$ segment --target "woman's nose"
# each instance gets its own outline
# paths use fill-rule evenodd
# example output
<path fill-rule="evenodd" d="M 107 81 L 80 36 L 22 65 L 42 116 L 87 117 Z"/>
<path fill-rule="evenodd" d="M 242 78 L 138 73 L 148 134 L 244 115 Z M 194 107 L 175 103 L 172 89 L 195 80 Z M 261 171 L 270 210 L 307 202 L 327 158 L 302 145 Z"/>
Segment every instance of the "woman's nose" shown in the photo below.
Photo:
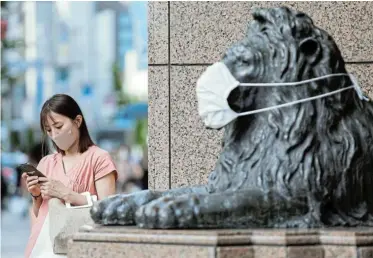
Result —
<path fill-rule="evenodd" d="M 55 131 L 57 130 L 51 129 L 51 137 L 53 138 L 59 134 Z"/>

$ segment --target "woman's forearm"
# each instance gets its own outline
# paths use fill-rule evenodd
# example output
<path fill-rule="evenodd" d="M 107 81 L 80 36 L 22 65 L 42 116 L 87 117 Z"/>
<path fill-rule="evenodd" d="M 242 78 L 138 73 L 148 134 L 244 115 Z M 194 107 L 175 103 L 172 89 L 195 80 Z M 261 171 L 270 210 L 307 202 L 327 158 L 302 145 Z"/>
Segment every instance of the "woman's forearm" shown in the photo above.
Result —
<path fill-rule="evenodd" d="M 80 206 L 88 204 L 86 196 L 80 194 L 71 190 L 71 191 L 64 196 L 63 199 L 66 202 L 64 203 L 69 203 L 74 206 Z"/>
<path fill-rule="evenodd" d="M 33 204 L 32 206 L 33 212 L 36 218 L 38 215 L 38 214 L 40 207 L 42 203 L 43 198 L 40 196 L 36 198 L 33 198 Z"/>

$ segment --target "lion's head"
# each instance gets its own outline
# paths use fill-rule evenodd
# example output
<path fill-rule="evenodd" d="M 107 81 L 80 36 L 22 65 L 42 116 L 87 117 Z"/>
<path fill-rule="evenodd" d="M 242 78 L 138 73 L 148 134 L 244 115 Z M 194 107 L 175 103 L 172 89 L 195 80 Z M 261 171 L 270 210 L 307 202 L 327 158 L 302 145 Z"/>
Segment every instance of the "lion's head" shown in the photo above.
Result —
<path fill-rule="evenodd" d="M 340 51 L 330 35 L 314 25 L 310 17 L 303 13 L 294 11 L 285 7 L 268 9 L 254 9 L 253 14 L 254 19 L 249 25 L 246 37 L 228 50 L 223 58 L 224 63 L 228 66 L 234 76 L 241 82 L 294 82 L 335 73 L 346 73 L 345 64 Z M 239 87 L 230 95 L 230 103 L 236 111 L 257 108 L 262 105 L 252 98 L 266 98 L 267 94 L 276 95 L 286 95 L 284 99 L 274 100 L 274 104 L 310 96 L 334 90 L 352 84 L 348 77 L 327 79 L 310 85 L 290 87 L 278 87 L 267 89 Z M 348 93 L 334 96 L 344 99 L 351 99 L 354 91 L 349 91 Z M 265 107 L 272 103 L 265 102 Z"/>
<path fill-rule="evenodd" d="M 360 215 L 359 220 L 367 219 L 368 213 L 373 211 L 373 128 L 373 107 L 371 103 L 360 100 L 355 91 L 351 89 L 331 96 L 253 115 L 240 117 L 225 127 L 224 146 L 216 167 L 209 180 L 211 191 L 237 190 L 247 187 L 257 187 L 264 189 L 275 188 L 280 194 L 290 198 L 306 198 L 309 209 L 319 207 L 321 217 L 327 223 L 347 223 L 353 224 L 354 220 L 349 214 L 358 211 Z M 336 73 L 347 73 L 341 53 L 331 36 L 323 30 L 315 26 L 310 17 L 303 13 L 282 7 L 267 9 L 254 9 L 253 14 L 254 19 L 249 25 L 247 33 L 243 40 L 232 46 L 224 55 L 223 60 L 235 78 L 241 82 L 294 82 Z M 240 112 L 273 106 L 317 95 L 350 86 L 352 81 L 347 76 L 329 78 L 298 86 L 284 87 L 238 87 L 230 94 L 228 101 L 233 110 Z M 333 222 L 328 220 L 333 217 Z"/>

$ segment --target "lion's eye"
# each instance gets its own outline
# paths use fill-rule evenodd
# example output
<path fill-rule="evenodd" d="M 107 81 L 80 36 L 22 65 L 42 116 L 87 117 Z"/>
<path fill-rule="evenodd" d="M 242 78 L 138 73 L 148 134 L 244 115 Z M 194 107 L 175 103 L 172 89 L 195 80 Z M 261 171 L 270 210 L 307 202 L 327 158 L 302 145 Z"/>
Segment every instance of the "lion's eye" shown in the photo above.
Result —
<path fill-rule="evenodd" d="M 247 56 L 241 56 L 243 57 L 239 60 L 244 63 L 249 63 L 250 62 L 250 58 Z"/>
<path fill-rule="evenodd" d="M 246 51 L 242 53 L 240 57 L 240 61 L 244 64 L 246 65 L 250 65 L 252 64 L 253 56 L 251 52 L 250 51 Z"/>
<path fill-rule="evenodd" d="M 268 36 L 268 32 L 267 34 L 268 28 L 267 27 L 263 27 L 263 29 L 262 27 L 260 31 L 263 35 Z"/>
<path fill-rule="evenodd" d="M 242 62 L 240 63 L 247 65 L 247 66 L 252 64 L 251 58 L 247 57 L 243 57 L 240 61 Z"/>

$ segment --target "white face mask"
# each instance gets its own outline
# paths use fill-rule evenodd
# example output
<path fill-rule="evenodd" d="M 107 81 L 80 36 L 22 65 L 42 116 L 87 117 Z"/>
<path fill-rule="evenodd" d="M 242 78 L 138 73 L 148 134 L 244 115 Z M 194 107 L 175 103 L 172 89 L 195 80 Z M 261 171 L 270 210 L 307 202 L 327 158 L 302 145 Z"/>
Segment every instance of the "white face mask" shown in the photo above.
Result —
<path fill-rule="evenodd" d="M 198 103 L 198 111 L 204 122 L 207 127 L 215 129 L 218 129 L 223 127 L 240 116 L 249 115 L 300 103 L 312 100 L 329 96 L 349 89 L 354 88 L 361 100 L 369 101 L 360 88 L 356 79 L 353 75 L 343 73 L 335 74 L 331 74 L 311 79 L 297 82 L 279 83 L 241 83 L 237 81 L 223 62 L 218 62 L 207 68 L 205 72 L 201 75 L 197 82 L 197 88 L 196 88 Z M 230 93 L 238 86 L 257 87 L 288 86 L 295 86 L 331 77 L 336 77 L 339 76 L 349 76 L 354 85 L 323 94 L 278 105 L 251 111 L 240 113 L 233 111 L 228 104 L 228 98 Z"/>
<path fill-rule="evenodd" d="M 60 131 L 60 133 L 50 138 L 53 140 L 53 141 L 58 147 L 59 148 L 64 151 L 68 150 L 73 144 L 75 141 L 77 137 L 73 134 L 72 125 L 71 127 L 62 131 Z"/>

